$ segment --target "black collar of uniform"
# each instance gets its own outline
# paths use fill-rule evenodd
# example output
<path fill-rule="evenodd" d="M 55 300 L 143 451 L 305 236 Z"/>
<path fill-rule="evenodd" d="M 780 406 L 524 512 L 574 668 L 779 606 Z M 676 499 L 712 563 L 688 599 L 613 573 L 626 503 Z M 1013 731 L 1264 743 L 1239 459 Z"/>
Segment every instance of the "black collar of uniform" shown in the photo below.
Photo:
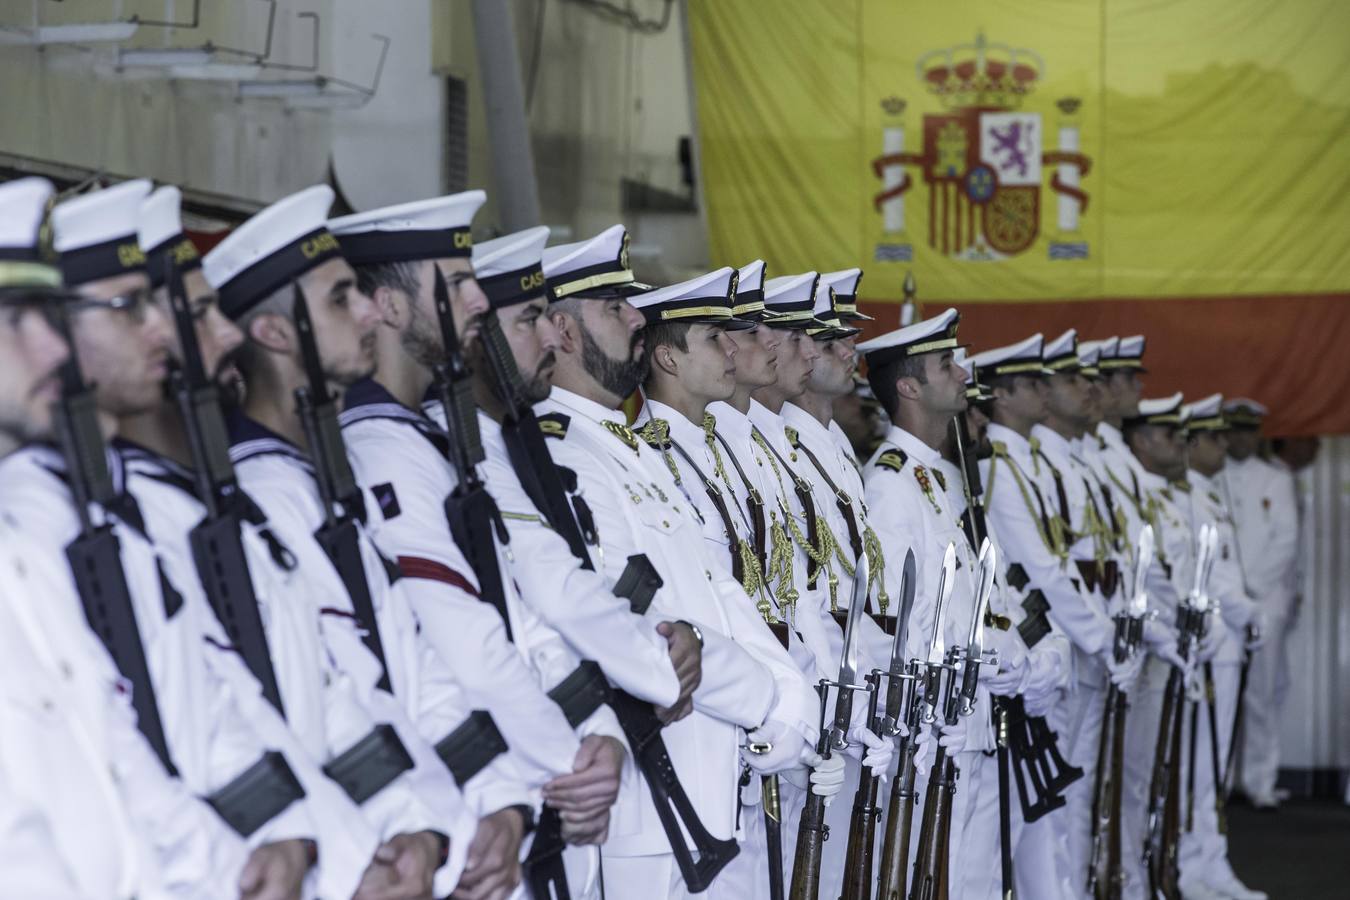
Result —
<path fill-rule="evenodd" d="M 325 227 L 321 227 L 276 250 L 239 272 L 217 289 L 221 311 L 229 318 L 236 320 L 267 298 L 276 290 L 330 259 L 342 256 L 342 250 L 337 239 Z"/>
<path fill-rule="evenodd" d="M 368 265 L 471 256 L 473 244 L 471 230 L 466 228 L 414 230 L 373 230 L 336 236 L 344 256 L 352 265 Z"/>
<path fill-rule="evenodd" d="M 288 440 L 245 414 L 235 407 L 227 411 L 225 416 L 230 445 L 231 460 L 236 465 L 245 460 L 264 455 L 280 455 L 298 461 L 307 468 L 312 468 L 311 462 L 301 449 Z"/>
<path fill-rule="evenodd" d="M 188 236 L 182 232 L 160 243 L 160 244 L 145 253 L 147 268 L 152 287 L 158 288 L 164 284 L 166 260 L 171 259 L 178 272 L 183 273 L 201 268 L 202 264 L 201 254 Z"/>
<path fill-rule="evenodd" d="M 354 423 L 371 419 L 383 419 L 403 422 L 415 428 L 444 454 L 449 451 L 449 435 L 421 411 L 410 409 L 399 401 L 374 379 L 368 378 L 351 385 L 344 396 L 344 409 L 340 416 L 340 424 L 345 427 Z"/>
<path fill-rule="evenodd" d="M 136 235 L 130 234 L 100 243 L 64 252 L 59 255 L 58 264 L 67 287 L 74 287 L 91 282 L 146 271 L 146 256 L 137 243 Z"/>

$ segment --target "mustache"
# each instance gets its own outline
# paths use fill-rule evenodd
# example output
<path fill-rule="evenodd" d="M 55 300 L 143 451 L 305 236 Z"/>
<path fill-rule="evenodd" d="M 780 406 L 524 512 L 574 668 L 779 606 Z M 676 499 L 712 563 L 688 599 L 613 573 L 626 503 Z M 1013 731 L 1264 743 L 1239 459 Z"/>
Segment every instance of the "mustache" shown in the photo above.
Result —
<path fill-rule="evenodd" d="M 536 369 L 536 373 L 542 372 L 547 369 L 556 367 L 556 353 L 550 350 L 542 357 Z"/>

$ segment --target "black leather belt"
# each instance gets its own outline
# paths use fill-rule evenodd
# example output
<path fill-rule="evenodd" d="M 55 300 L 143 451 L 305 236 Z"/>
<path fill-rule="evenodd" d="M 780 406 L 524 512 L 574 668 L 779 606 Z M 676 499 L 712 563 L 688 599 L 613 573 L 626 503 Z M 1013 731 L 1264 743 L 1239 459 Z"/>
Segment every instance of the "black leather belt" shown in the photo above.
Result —
<path fill-rule="evenodd" d="M 305 792 L 284 756 L 276 751 L 267 751 L 252 765 L 228 784 L 208 796 L 206 801 L 230 827 L 243 837 L 247 838 L 298 800 L 304 798 Z"/>

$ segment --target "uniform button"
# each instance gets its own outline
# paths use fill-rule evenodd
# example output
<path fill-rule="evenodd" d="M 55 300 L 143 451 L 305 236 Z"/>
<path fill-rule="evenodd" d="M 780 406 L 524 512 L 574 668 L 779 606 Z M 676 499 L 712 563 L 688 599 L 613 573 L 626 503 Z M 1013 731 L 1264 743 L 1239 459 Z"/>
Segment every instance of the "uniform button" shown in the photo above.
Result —
<path fill-rule="evenodd" d="M 60 669 L 62 676 L 69 681 L 73 676 L 73 668 L 68 662 L 63 660 L 60 664 Z"/>

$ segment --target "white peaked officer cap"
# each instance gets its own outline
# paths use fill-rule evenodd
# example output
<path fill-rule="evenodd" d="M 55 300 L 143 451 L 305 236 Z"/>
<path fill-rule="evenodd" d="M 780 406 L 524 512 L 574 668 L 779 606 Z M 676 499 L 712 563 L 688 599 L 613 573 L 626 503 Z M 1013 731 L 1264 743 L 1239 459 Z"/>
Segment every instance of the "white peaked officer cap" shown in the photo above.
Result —
<path fill-rule="evenodd" d="M 1183 393 L 1178 392 L 1168 397 L 1140 400 L 1138 414 L 1132 419 L 1135 424 L 1174 426 L 1180 427 L 1184 422 L 1182 412 Z"/>
<path fill-rule="evenodd" d="M 1215 393 L 1186 405 L 1187 425 L 1190 431 L 1218 431 L 1227 428 L 1222 409 L 1223 401 L 1223 394 Z"/>
<path fill-rule="evenodd" d="M 1081 366 L 1079 361 L 1076 329 L 1071 328 L 1052 340 L 1045 343 L 1043 347 L 1043 360 L 1045 368 L 1055 373 L 1077 372 Z"/>
<path fill-rule="evenodd" d="M 1222 408 L 1228 427 L 1245 428 L 1259 428 L 1269 412 L 1268 408 L 1257 401 L 1247 398 L 1234 398 L 1224 403 Z"/>
<path fill-rule="evenodd" d="M 1120 338 L 1117 336 L 1112 336 L 1092 342 L 1098 345 L 1099 351 L 1098 360 L 1099 366 L 1109 360 L 1116 359 L 1119 351 Z"/>
<path fill-rule="evenodd" d="M 1104 341 L 1096 340 L 1092 341 L 1079 341 L 1078 346 L 1078 356 L 1081 373 L 1088 377 L 1093 378 L 1099 377 L 1101 373 L 1099 367 L 1100 355 Z"/>
<path fill-rule="evenodd" d="M 1145 336 L 1141 335 L 1119 337 L 1114 353 L 1108 356 L 1104 355 L 1101 360 L 1100 365 L 1105 373 L 1112 371 L 1132 369 L 1141 372 L 1148 371 L 1143 367 L 1142 360 L 1145 349 Z"/>
<path fill-rule="evenodd" d="M 145 271 L 146 259 L 137 242 L 137 234 L 140 206 L 153 187 L 148 179 L 135 179 L 58 203 L 52 210 L 53 247 L 59 257 L 58 263 L 66 285 L 72 287 L 91 282 Z"/>
<path fill-rule="evenodd" d="M 858 311 L 857 305 L 859 288 L 863 273 L 860 268 L 855 268 L 820 274 L 821 286 L 833 289 L 835 296 L 835 310 L 842 323 L 861 320 L 873 320 L 873 318 Z"/>
<path fill-rule="evenodd" d="M 332 219 L 326 224 L 339 243 L 344 256 L 353 266 L 470 256 L 473 249 L 471 229 L 473 218 L 486 200 L 486 194 L 480 189 L 401 204 Z"/>
<path fill-rule="evenodd" d="M 1044 338 L 1042 334 L 1037 333 L 1028 338 L 1013 344 L 984 351 L 973 356 L 972 361 L 976 367 L 978 376 L 986 379 L 999 376 L 1022 375 L 1039 376 L 1047 373 L 1043 361 Z"/>
<path fill-rule="evenodd" d="M 491 240 L 475 246 L 472 252 L 472 262 L 476 279 L 493 309 L 499 309 L 526 302 L 547 295 L 547 282 L 542 266 L 543 252 L 551 230 L 545 226 L 538 226 Z"/>
<path fill-rule="evenodd" d="M 837 311 L 836 293 L 822 281 L 817 281 L 815 299 L 812 309 L 812 315 L 815 320 L 821 323 L 823 327 L 815 326 L 805 329 L 808 335 L 818 340 L 825 341 L 840 338 L 854 336 L 860 333 L 861 329 L 846 325 L 841 321 Z"/>
<path fill-rule="evenodd" d="M 316 185 L 284 198 L 260 211 L 237 228 L 204 257 L 203 270 L 207 281 L 216 289 L 220 308 L 230 319 L 238 319 L 277 290 L 327 261 L 342 256 L 338 242 L 326 227 L 327 215 L 335 193 L 325 185 Z"/>
<path fill-rule="evenodd" d="M 550 285 L 551 300 L 558 301 L 574 296 L 597 299 L 629 296 L 654 290 L 653 286 L 636 281 L 631 268 L 629 256 L 629 236 L 625 227 L 619 223 L 588 239 L 547 248 L 544 253 L 543 268 Z"/>
<path fill-rule="evenodd" d="M 767 280 L 764 284 L 764 302 L 769 315 L 765 322 L 773 327 L 806 329 L 828 327 L 813 317 L 818 273 L 813 271 L 796 275 L 782 276 Z"/>
<path fill-rule="evenodd" d="M 730 267 L 724 267 L 690 280 L 630 297 L 627 301 L 642 313 L 647 324 L 662 322 L 681 324 L 703 324 L 716 325 L 735 330 L 753 327 L 750 323 L 732 317 L 732 299 L 735 295 L 738 282 L 738 271 Z"/>
<path fill-rule="evenodd" d="M 957 335 L 960 313 L 954 308 L 950 308 L 942 313 L 861 343 L 856 349 L 865 356 L 870 369 L 886 365 L 899 359 L 933 352 L 954 351 L 958 348 Z"/>
<path fill-rule="evenodd" d="M 196 247 L 183 231 L 181 220 L 181 193 L 177 187 L 162 186 L 141 203 L 138 230 L 138 243 L 147 260 L 147 269 L 152 285 L 158 287 L 165 282 L 169 260 L 180 273 L 200 268 L 203 259 Z"/>
<path fill-rule="evenodd" d="M 738 318 L 757 323 L 765 321 L 771 315 L 767 311 L 764 301 L 764 289 L 766 266 L 764 260 L 758 259 L 738 269 L 738 282 L 733 302 L 733 314 Z"/>
<path fill-rule="evenodd" d="M 6 295 L 49 294 L 60 290 L 62 283 L 60 271 L 44 259 L 41 245 L 41 231 L 48 203 L 54 192 L 53 184 L 44 179 L 33 176 L 0 184 L 0 303 L 4 302 Z"/>

